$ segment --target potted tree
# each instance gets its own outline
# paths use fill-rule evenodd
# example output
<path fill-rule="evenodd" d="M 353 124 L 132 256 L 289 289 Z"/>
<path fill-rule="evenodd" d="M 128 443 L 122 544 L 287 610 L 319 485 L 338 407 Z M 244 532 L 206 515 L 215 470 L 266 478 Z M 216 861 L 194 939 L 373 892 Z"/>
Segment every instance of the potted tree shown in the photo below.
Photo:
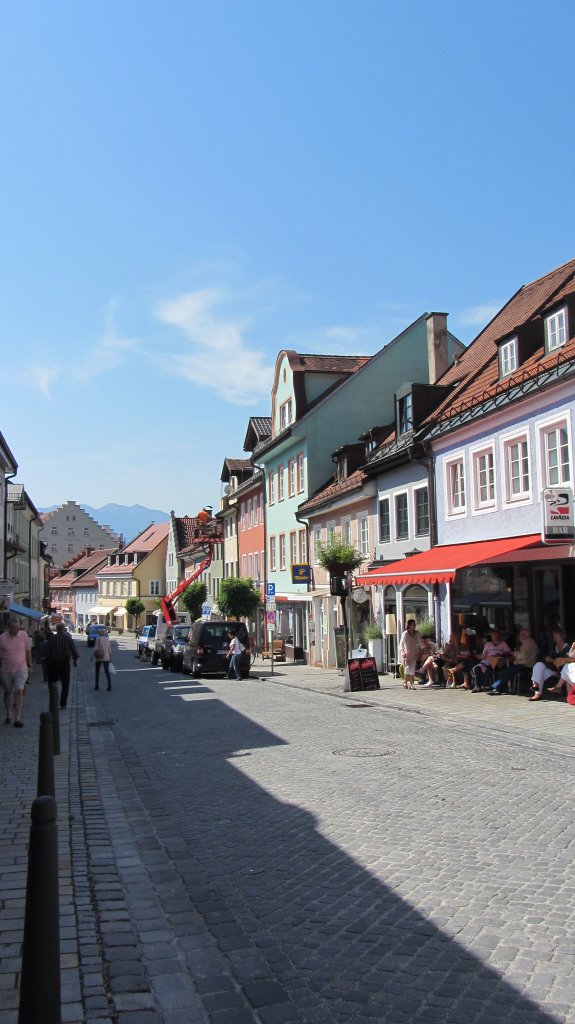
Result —
<path fill-rule="evenodd" d="M 346 651 L 349 651 L 349 630 L 346 605 L 347 589 L 342 583 L 347 574 L 351 573 L 365 561 L 365 556 L 351 545 L 344 542 L 340 534 L 332 533 L 326 544 L 319 542 L 317 546 L 317 558 L 319 565 L 329 573 L 331 592 L 340 596 L 340 600 L 344 627 Z"/>
<path fill-rule="evenodd" d="M 374 658 L 378 672 L 382 672 L 384 667 L 383 660 L 383 638 L 381 626 L 377 622 L 365 625 L 363 632 L 364 638 L 367 643 L 370 656 Z"/>

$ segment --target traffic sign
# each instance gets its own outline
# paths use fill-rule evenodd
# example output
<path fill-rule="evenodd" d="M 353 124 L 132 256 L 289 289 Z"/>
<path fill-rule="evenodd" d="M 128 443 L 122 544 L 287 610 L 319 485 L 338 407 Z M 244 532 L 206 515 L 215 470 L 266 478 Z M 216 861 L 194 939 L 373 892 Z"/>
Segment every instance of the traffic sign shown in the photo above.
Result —
<path fill-rule="evenodd" d="M 265 602 L 266 610 L 267 611 L 275 611 L 276 609 L 276 602 L 275 598 L 270 598 L 272 599 L 266 599 L 266 604 Z"/>
<path fill-rule="evenodd" d="M 276 621 L 276 611 L 267 611 L 266 614 L 266 621 L 269 628 L 274 628 Z"/>
<path fill-rule="evenodd" d="M 276 592 L 276 584 L 272 582 L 266 582 L 265 588 L 266 596 L 269 597 L 274 597 Z"/>
<path fill-rule="evenodd" d="M 206 603 L 202 605 L 202 615 L 203 617 L 207 617 L 211 615 L 212 611 L 212 606 Z"/>

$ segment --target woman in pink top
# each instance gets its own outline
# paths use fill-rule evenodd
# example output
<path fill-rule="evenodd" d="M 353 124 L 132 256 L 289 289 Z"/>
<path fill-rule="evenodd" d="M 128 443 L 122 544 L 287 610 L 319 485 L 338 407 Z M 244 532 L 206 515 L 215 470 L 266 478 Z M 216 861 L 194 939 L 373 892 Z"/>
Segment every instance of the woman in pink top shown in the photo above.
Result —
<path fill-rule="evenodd" d="M 0 677 L 4 692 L 4 699 L 6 714 L 4 724 L 10 725 L 13 705 L 15 710 L 14 727 L 23 727 L 21 719 L 24 696 L 24 688 L 27 680 L 32 671 L 31 644 L 26 632 L 20 629 L 20 622 L 15 618 L 10 620 L 8 630 L 0 635 Z"/>

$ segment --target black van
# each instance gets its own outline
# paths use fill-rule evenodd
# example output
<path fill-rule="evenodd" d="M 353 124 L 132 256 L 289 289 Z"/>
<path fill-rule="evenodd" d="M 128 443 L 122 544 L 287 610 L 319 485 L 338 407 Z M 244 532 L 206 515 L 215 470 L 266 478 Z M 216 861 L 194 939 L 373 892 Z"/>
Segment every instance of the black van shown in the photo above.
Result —
<path fill-rule="evenodd" d="M 203 674 L 222 674 L 227 675 L 230 664 L 227 654 L 229 649 L 229 635 L 234 632 L 244 649 L 240 663 L 240 672 L 243 679 L 249 676 L 250 660 L 249 637 L 245 623 L 236 621 L 210 620 L 195 622 L 191 628 L 189 638 L 184 650 L 182 668 L 184 674 L 191 674 L 197 678 Z"/>

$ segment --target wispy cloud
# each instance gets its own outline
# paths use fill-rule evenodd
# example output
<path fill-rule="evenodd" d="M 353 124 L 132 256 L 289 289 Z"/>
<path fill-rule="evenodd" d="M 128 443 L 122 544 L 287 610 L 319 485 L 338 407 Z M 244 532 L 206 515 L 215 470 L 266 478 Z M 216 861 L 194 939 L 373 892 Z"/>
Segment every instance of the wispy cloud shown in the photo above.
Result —
<path fill-rule="evenodd" d="M 481 327 L 487 324 L 501 308 L 501 303 L 493 302 L 486 302 L 488 303 L 467 308 L 460 311 L 454 314 L 454 318 L 460 325 L 465 326 Z"/>
<path fill-rule="evenodd" d="M 188 292 L 171 301 L 160 304 L 156 309 L 156 315 L 160 322 L 179 329 L 184 333 L 190 351 L 176 352 L 164 363 L 167 369 L 216 393 L 220 398 L 233 404 L 248 404 L 258 397 L 270 393 L 273 376 L 273 366 L 268 360 L 267 353 L 251 341 L 249 335 L 252 319 L 249 315 L 234 310 L 244 297 L 222 289 L 210 288 Z"/>

